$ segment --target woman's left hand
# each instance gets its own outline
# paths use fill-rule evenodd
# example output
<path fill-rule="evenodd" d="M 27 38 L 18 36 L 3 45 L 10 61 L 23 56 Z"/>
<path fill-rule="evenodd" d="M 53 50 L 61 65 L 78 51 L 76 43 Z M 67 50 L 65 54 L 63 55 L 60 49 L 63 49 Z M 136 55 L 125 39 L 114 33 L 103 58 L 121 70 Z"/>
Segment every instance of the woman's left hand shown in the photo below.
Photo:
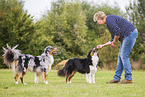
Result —
<path fill-rule="evenodd" d="M 112 41 L 111 46 L 112 48 L 116 48 L 116 43 L 115 45 Z"/>

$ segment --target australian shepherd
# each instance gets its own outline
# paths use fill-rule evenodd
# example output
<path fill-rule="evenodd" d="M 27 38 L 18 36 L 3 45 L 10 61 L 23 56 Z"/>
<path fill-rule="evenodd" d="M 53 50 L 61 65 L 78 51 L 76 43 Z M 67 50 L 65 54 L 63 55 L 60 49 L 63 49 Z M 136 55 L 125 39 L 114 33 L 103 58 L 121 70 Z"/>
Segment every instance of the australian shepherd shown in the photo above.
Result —
<path fill-rule="evenodd" d="M 91 50 L 88 54 L 87 58 L 82 58 L 84 59 L 79 58 L 75 58 L 71 59 L 68 60 L 63 68 L 64 69 L 58 70 L 57 75 L 60 76 L 66 77 L 66 83 L 71 83 L 71 80 L 73 76 L 74 76 L 76 72 L 78 72 L 82 74 L 86 74 L 86 79 L 87 83 L 95 83 L 95 73 L 97 70 L 97 66 L 99 59 L 99 57 L 97 55 L 97 51 L 98 50 L 95 49 Z"/>
<path fill-rule="evenodd" d="M 3 57 L 4 61 L 4 63 L 8 65 L 9 66 L 11 66 L 13 71 L 15 83 L 18 84 L 18 76 L 21 75 L 20 77 L 21 83 L 26 84 L 24 81 L 24 77 L 26 73 L 26 72 L 29 68 L 29 70 L 35 72 L 35 83 L 38 83 L 39 77 L 42 74 L 43 79 L 45 84 L 48 84 L 47 78 L 48 72 L 49 71 L 51 70 L 51 67 L 54 61 L 53 55 L 56 55 L 57 53 L 57 48 L 54 48 L 50 46 L 48 46 L 44 49 L 44 53 L 40 56 L 34 56 L 26 54 L 21 54 L 21 51 L 15 48 L 19 45 L 16 45 L 16 46 L 12 48 L 7 44 L 7 49 L 3 47 L 4 51 Z"/>

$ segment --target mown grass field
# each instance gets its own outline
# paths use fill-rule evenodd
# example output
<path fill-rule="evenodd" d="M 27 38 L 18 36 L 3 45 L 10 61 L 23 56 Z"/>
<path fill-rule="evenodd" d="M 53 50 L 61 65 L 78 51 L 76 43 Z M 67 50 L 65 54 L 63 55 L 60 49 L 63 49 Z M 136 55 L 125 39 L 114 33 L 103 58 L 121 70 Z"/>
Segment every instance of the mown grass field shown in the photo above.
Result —
<path fill-rule="evenodd" d="M 133 78 L 134 84 L 106 84 L 106 82 L 112 80 L 114 73 L 114 71 L 97 71 L 96 74 L 96 79 L 95 77 L 96 83 L 94 84 L 90 84 L 86 83 L 85 77 L 86 76 L 78 73 L 72 78 L 72 83 L 70 84 L 65 83 L 65 78 L 56 76 L 57 70 L 51 70 L 48 75 L 48 80 L 49 84 L 47 85 L 44 84 L 41 77 L 38 84 L 34 84 L 34 73 L 28 72 L 27 73 L 25 77 L 25 81 L 27 84 L 28 85 L 24 85 L 20 83 L 20 79 L 19 82 L 19 84 L 15 84 L 14 82 L 12 70 L 10 69 L 0 69 L 0 97 L 145 97 L 145 71 L 133 71 Z M 9 87 L 7 89 L 3 88 L 5 87 Z M 122 78 L 123 79 L 124 79 L 123 75 Z"/>

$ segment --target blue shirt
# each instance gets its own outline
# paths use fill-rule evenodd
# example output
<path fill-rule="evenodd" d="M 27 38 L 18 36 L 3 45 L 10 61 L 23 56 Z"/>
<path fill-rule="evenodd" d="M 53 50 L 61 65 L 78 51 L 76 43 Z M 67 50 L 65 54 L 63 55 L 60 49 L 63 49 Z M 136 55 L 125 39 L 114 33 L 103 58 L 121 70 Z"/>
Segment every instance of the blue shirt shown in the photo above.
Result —
<path fill-rule="evenodd" d="M 110 33 L 111 33 L 112 38 L 111 42 L 112 40 L 113 42 L 114 36 L 120 36 L 119 38 L 119 42 L 120 40 L 122 42 L 124 38 L 128 36 L 129 34 L 130 36 L 131 31 L 132 33 L 135 28 L 136 30 L 136 27 L 134 25 L 123 18 L 115 15 L 108 15 L 106 19 L 106 21 L 107 27 Z"/>

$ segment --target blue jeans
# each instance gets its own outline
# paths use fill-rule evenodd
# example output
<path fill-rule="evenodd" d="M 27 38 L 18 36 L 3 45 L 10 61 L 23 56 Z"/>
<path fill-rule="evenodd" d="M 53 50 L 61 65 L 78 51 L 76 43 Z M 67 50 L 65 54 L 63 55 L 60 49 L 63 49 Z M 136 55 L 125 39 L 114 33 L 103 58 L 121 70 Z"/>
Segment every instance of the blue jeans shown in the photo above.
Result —
<path fill-rule="evenodd" d="M 118 56 L 117 69 L 115 72 L 114 79 L 114 80 L 119 81 L 120 81 L 123 70 L 124 68 L 125 73 L 124 75 L 126 80 L 132 80 L 131 66 L 129 58 L 129 55 L 136 41 L 137 36 L 138 38 L 138 32 L 136 28 L 129 36 L 125 37 L 121 43 L 119 52 Z"/>

